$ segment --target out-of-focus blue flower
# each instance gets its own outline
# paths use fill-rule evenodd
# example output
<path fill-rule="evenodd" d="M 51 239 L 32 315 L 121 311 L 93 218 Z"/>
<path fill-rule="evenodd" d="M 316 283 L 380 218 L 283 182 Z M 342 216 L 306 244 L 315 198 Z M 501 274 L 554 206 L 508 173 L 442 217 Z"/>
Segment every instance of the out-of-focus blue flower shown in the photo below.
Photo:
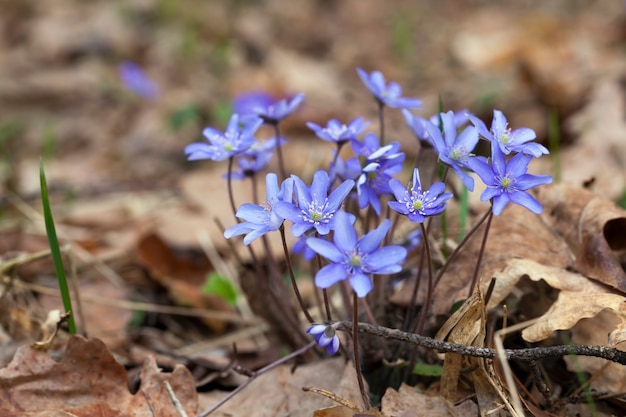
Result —
<path fill-rule="evenodd" d="M 438 126 L 429 122 L 425 125 L 431 140 L 437 151 L 440 159 L 443 163 L 453 168 L 462 180 L 465 186 L 472 192 L 474 188 L 474 180 L 466 173 L 464 169 L 469 169 L 467 163 L 473 155 L 471 153 L 474 149 L 479 139 L 476 129 L 472 126 L 465 128 L 457 137 L 457 128 L 454 121 L 454 113 L 451 111 L 440 114 L 443 124 L 443 136 Z"/>
<path fill-rule="evenodd" d="M 307 333 L 313 335 L 318 345 L 326 348 L 326 352 L 330 355 L 334 354 L 339 350 L 340 342 L 338 335 L 336 333 L 336 329 L 332 325 L 318 324 L 313 324 L 307 329 Z"/>
<path fill-rule="evenodd" d="M 334 230 L 335 214 L 345 198 L 354 186 L 354 181 L 346 180 L 338 186 L 328 196 L 328 191 L 330 183 L 328 173 L 320 169 L 314 175 L 311 187 L 307 187 L 299 177 L 292 175 L 295 187 L 298 205 L 287 203 L 281 203 L 275 208 L 282 217 L 293 222 L 291 232 L 293 236 L 298 237 L 308 230 L 314 228 L 321 235 L 325 235 Z"/>
<path fill-rule="evenodd" d="M 234 113 L 231 117 L 224 133 L 211 127 L 207 127 L 203 130 L 203 134 L 210 144 L 199 142 L 190 144 L 185 147 L 184 152 L 190 161 L 193 160 L 210 159 L 216 161 L 221 161 L 246 151 L 257 141 L 253 136 L 262 123 L 262 119 L 257 118 L 246 121 L 244 125 L 240 127 L 240 120 L 238 114 Z"/>
<path fill-rule="evenodd" d="M 356 182 L 357 188 L 357 196 L 360 210 L 370 205 L 377 215 L 381 216 L 381 208 L 380 195 L 391 194 L 391 189 L 388 182 L 393 178 L 385 169 L 383 164 L 377 163 L 371 163 L 365 167 Z"/>
<path fill-rule="evenodd" d="M 233 112 L 239 114 L 242 120 L 245 120 L 249 118 L 254 118 L 258 117 L 259 112 L 262 112 L 274 103 L 275 99 L 271 94 L 263 91 L 250 91 L 248 92 L 240 93 L 235 98 L 232 104 Z"/>
<path fill-rule="evenodd" d="M 433 184 L 429 190 L 423 190 L 420 181 L 418 168 L 415 168 L 413 172 L 413 182 L 407 188 L 397 179 L 390 180 L 389 185 L 392 190 L 397 201 L 393 201 L 388 203 L 393 210 L 407 216 L 411 222 L 418 223 L 423 223 L 425 218 L 439 214 L 445 210 L 447 201 L 454 195 L 445 192 L 445 185 L 441 182 Z"/>
<path fill-rule="evenodd" d="M 400 151 L 401 145 L 397 142 L 393 142 L 381 147 L 379 137 L 373 133 L 368 133 L 363 137 L 363 141 L 356 140 L 351 140 L 351 145 L 354 152 L 357 156 L 364 156 L 367 160 L 366 165 L 375 162 L 382 164 L 384 164 L 387 169 L 393 167 L 399 166 L 400 170 L 405 157 L 404 153 Z"/>
<path fill-rule="evenodd" d="M 257 141 L 249 148 L 236 156 L 236 161 L 238 169 L 231 172 L 231 179 L 242 180 L 246 178 L 252 177 L 265 168 L 266 168 L 273 155 L 273 151 L 279 143 L 282 144 L 286 143 L 286 139 L 281 137 L 279 141 L 274 137 L 261 142 Z M 228 173 L 224 173 L 221 177 L 226 179 L 228 177 Z"/>
<path fill-rule="evenodd" d="M 320 269 L 315 276 L 315 285 L 321 288 L 328 288 L 338 282 L 347 279 L 358 297 L 364 297 L 372 290 L 371 274 L 392 274 L 402 271 L 401 263 L 406 257 L 407 251 L 403 246 L 394 245 L 379 247 L 386 235 L 392 223 L 389 219 L 384 219 L 380 226 L 359 239 L 353 225 L 349 215 L 342 211 L 336 213 L 334 243 L 321 238 L 310 238 L 306 241 L 312 250 L 331 261 L 331 263 Z"/>
<path fill-rule="evenodd" d="M 386 194 L 390 194 L 391 190 L 389 184 L 392 175 L 396 174 L 402 170 L 402 163 L 405 158 L 405 154 L 399 151 L 401 145 L 397 142 L 393 142 L 381 147 L 378 137 L 374 133 L 369 133 L 364 136 L 363 142 L 356 140 L 351 141 L 352 147 L 355 154 L 361 157 L 365 157 L 364 165 L 358 179 L 356 180 L 359 208 L 364 208 L 370 205 L 379 216 L 381 212 L 380 196 Z"/>
<path fill-rule="evenodd" d="M 536 133 L 531 128 L 520 128 L 512 130 L 508 127 L 508 123 L 506 118 L 502 112 L 498 110 L 494 110 L 494 114 L 490 131 L 488 130 L 484 122 L 476 117 L 471 116 L 470 119 L 478 131 L 479 135 L 490 141 L 495 143 L 499 146 L 501 151 L 506 155 L 512 152 L 517 152 L 538 157 L 544 154 L 549 154 L 549 150 L 537 142 L 530 142 L 536 138 Z"/>
<path fill-rule="evenodd" d="M 146 99 L 152 100 L 158 96 L 159 90 L 156 84 L 146 76 L 142 69 L 135 63 L 128 61 L 123 61 L 118 67 L 118 71 L 121 79 L 125 86 L 136 94 Z"/>
<path fill-rule="evenodd" d="M 310 249 L 306 243 L 306 241 L 310 236 L 306 233 L 300 236 L 293 245 L 292 250 L 294 254 L 301 254 L 304 259 L 308 261 L 312 260 L 315 256 L 315 252 Z"/>
<path fill-rule="evenodd" d="M 242 120 L 248 120 L 256 115 L 262 119 L 264 123 L 273 125 L 278 123 L 292 113 L 300 104 L 304 100 L 305 95 L 301 93 L 294 96 L 290 99 L 283 99 L 276 102 L 274 97 L 268 93 L 260 91 L 253 91 L 251 92 L 243 93 L 236 97 L 233 103 L 234 111 L 242 113 Z"/>
<path fill-rule="evenodd" d="M 416 116 L 407 109 L 403 109 L 402 111 L 408 126 L 414 133 L 418 140 L 427 142 L 434 146 L 426 129 L 426 124 L 429 122 L 439 127 L 439 115 L 435 114 L 428 119 Z M 471 113 L 465 109 L 460 111 L 454 112 L 454 124 L 457 129 L 462 126 L 470 120 Z"/>
<path fill-rule="evenodd" d="M 362 171 L 361 163 L 357 157 L 348 158 L 345 162 L 341 157 L 337 157 L 330 165 L 329 171 L 329 175 L 331 182 L 337 179 L 342 181 L 348 179 L 355 180 L 361 175 Z"/>
<path fill-rule="evenodd" d="M 535 213 L 541 213 L 542 207 L 540 203 L 525 190 L 552 182 L 552 177 L 548 175 L 538 176 L 527 174 L 528 164 L 532 160 L 532 156 L 519 153 L 514 156 L 507 162 L 504 154 L 496 142 L 492 142 L 492 154 L 491 165 L 478 158 L 471 159 L 469 163 L 471 168 L 482 180 L 488 187 L 481 195 L 481 201 L 493 200 L 492 210 L 494 215 L 500 215 L 506 205 L 510 202 L 520 205 Z"/>
<path fill-rule="evenodd" d="M 224 235 L 227 239 L 239 235 L 246 234 L 243 241 L 244 245 L 248 245 L 255 240 L 269 232 L 278 230 L 285 220 L 276 212 L 275 207 L 279 202 L 287 201 L 291 201 L 293 197 L 293 181 L 290 177 L 283 182 L 279 190 L 277 175 L 269 172 L 266 176 L 266 201 L 263 205 L 259 205 L 248 203 L 242 204 L 235 215 L 245 221 L 232 226 L 225 230 Z"/>
<path fill-rule="evenodd" d="M 364 121 L 362 117 L 358 117 L 352 121 L 347 125 L 341 123 L 335 119 L 328 121 L 327 126 L 323 127 L 315 123 L 307 122 L 307 126 L 314 131 L 317 136 L 323 140 L 340 144 L 342 144 L 350 140 L 354 139 L 367 127 L 369 123 L 368 121 Z"/>
<path fill-rule="evenodd" d="M 401 97 L 402 93 L 402 90 L 398 83 L 392 82 L 386 84 L 383 74 L 379 71 L 374 71 L 370 74 L 360 68 L 356 69 L 362 81 L 375 98 L 380 104 L 395 108 L 421 108 L 422 104 L 421 100 L 413 98 L 407 98 Z"/>

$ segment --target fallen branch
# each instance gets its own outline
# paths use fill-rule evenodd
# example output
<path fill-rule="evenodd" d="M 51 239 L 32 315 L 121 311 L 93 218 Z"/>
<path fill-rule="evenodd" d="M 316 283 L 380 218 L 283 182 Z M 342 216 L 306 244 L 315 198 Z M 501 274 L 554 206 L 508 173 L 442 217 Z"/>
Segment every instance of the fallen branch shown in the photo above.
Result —
<path fill-rule="evenodd" d="M 415 345 L 437 350 L 441 352 L 450 352 L 468 356 L 491 358 L 496 357 L 496 350 L 484 347 L 470 346 L 447 342 L 416 334 L 404 332 L 399 330 L 363 323 L 358 323 L 358 329 L 360 333 L 366 333 L 388 339 L 409 343 Z M 573 355 L 597 357 L 624 365 L 626 365 L 626 352 L 613 348 L 601 346 L 579 345 L 555 345 L 557 346 L 514 349 L 505 349 L 506 359 L 516 359 L 524 361 L 534 361 L 542 359 L 561 357 L 569 355 Z M 338 329 L 350 332 L 353 328 L 352 322 L 338 322 Z"/>

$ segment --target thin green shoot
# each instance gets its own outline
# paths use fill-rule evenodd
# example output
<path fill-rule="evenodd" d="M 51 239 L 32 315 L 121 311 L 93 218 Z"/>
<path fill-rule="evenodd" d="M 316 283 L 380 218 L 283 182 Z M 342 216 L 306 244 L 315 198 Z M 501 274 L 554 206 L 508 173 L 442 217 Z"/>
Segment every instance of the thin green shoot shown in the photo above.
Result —
<path fill-rule="evenodd" d="M 557 110 L 553 108 L 548 112 L 548 141 L 552 162 L 552 170 L 554 181 L 560 181 L 561 176 L 559 147 L 560 141 L 559 119 Z"/>
<path fill-rule="evenodd" d="M 465 236 L 468 221 L 469 213 L 469 191 L 467 187 L 463 186 L 461 192 L 460 198 L 459 215 L 459 224 L 460 228 L 458 238 L 458 242 L 462 241 Z"/>
<path fill-rule="evenodd" d="M 48 196 L 47 184 L 44 170 L 43 161 L 40 161 L 40 185 L 46 231 L 54 264 L 56 273 L 58 279 L 60 292 L 65 312 L 69 312 L 68 322 L 68 329 L 70 334 L 76 334 L 76 328 L 70 295 L 64 266 L 61 252 L 57 236 Z"/>

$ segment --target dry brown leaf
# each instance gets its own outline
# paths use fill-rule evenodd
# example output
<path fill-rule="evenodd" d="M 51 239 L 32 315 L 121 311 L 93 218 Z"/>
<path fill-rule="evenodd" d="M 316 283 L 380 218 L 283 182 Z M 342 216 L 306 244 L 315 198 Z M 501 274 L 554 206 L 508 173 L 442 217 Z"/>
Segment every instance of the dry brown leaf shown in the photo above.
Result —
<path fill-rule="evenodd" d="M 391 388 L 387 389 L 382 399 L 382 404 L 381 409 L 384 414 L 389 416 L 412 415 L 426 415 L 434 417 L 449 417 L 451 414 L 445 400 L 438 396 L 434 396 L 419 392 L 405 384 L 402 384 L 397 391 Z"/>
<path fill-rule="evenodd" d="M 166 417 L 180 417 L 164 387 L 164 381 L 169 381 L 177 397 L 187 412 L 193 415 L 197 410 L 197 396 L 192 375 L 186 368 L 178 365 L 171 374 L 160 373 L 154 360 L 147 361 L 141 373 L 141 387 L 134 396 L 127 389 L 128 376 L 123 366 L 116 362 L 108 348 L 98 339 L 87 340 L 79 336 L 74 336 L 69 339 L 66 351 L 61 361 L 57 362 L 46 353 L 25 346 L 20 348 L 9 365 L 0 370 L 2 385 L 0 389 L 0 413 L 6 417 L 30 415 L 52 415 L 61 411 L 75 416 L 86 417 L 95 415 L 108 416 L 131 415 L 137 417 L 151 417 L 155 415 Z"/>
<path fill-rule="evenodd" d="M 544 280 L 552 287 L 560 290 L 557 300 L 534 324 L 523 330 L 522 335 L 525 340 L 532 342 L 543 340 L 556 330 L 571 329 L 580 319 L 592 317 L 604 310 L 610 310 L 621 321 L 622 325 L 626 322 L 626 298 L 605 286 L 593 281 L 578 273 L 556 267 L 546 266 L 530 260 L 513 259 L 509 261 L 506 268 L 502 271 L 495 274 L 496 284 L 489 303 L 490 308 L 496 306 L 509 294 L 522 276 L 527 276 L 534 281 Z"/>
<path fill-rule="evenodd" d="M 173 251 L 157 234 L 149 233 L 141 237 L 137 243 L 137 255 L 139 262 L 149 270 L 150 276 L 167 289 L 171 297 L 177 304 L 215 311 L 229 312 L 233 310 L 223 298 L 217 295 L 203 293 L 201 288 L 206 281 L 207 274 L 212 270 L 212 266 L 207 258 L 203 256 L 193 258 L 182 256 Z M 226 327 L 226 322 L 207 318 L 204 322 L 216 332 L 223 332 Z"/>
<path fill-rule="evenodd" d="M 362 403 L 353 365 L 345 362 L 344 358 L 334 358 L 297 367 L 293 373 L 291 365 L 280 366 L 260 376 L 234 399 L 216 410 L 211 416 L 220 417 L 243 416 L 266 417 L 275 417 L 279 415 L 288 415 L 292 417 L 311 417 L 316 410 L 337 405 L 333 401 L 314 393 L 301 391 L 303 386 L 313 386 L 323 388 L 357 405 Z M 200 394 L 201 408 L 206 409 L 219 400 L 212 395 Z"/>
<path fill-rule="evenodd" d="M 472 357 L 464 357 L 458 354 L 446 353 L 440 385 L 441 396 L 447 403 L 452 410 L 452 404 L 457 402 L 457 388 L 461 367 L 465 366 L 472 369 L 470 375 L 472 379 L 477 398 L 480 415 L 503 415 L 505 408 L 509 403 L 508 396 L 494 370 L 492 365 L 482 358 Z M 486 329 L 486 309 L 481 292 L 477 290 L 445 323 L 435 337 L 442 340 L 465 345 L 483 347 L 485 343 Z"/>

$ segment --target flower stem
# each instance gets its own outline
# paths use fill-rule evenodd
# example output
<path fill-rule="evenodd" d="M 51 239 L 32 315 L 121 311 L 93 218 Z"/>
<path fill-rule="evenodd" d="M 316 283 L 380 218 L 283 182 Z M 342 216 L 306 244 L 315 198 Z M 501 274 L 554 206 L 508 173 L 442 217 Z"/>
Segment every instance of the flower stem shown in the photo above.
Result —
<path fill-rule="evenodd" d="M 437 286 L 446 270 L 450 265 L 452 261 L 475 232 L 482 224 L 488 217 L 492 212 L 491 207 L 465 236 L 459 243 L 447 259 L 442 268 L 438 272 L 434 284 L 435 288 Z"/>
<path fill-rule="evenodd" d="M 352 335 L 353 343 L 353 359 L 360 391 L 365 409 L 369 410 L 371 406 L 368 394 L 365 390 L 364 379 L 361 370 L 360 359 L 359 354 L 358 335 L 359 331 L 358 326 L 358 298 L 357 294 L 353 291 L 353 331 Z"/>
<path fill-rule="evenodd" d="M 228 161 L 227 181 L 227 185 L 230 205 L 231 205 L 231 209 L 235 218 L 238 223 L 240 221 L 239 220 L 236 216 L 236 212 L 237 212 L 234 200 L 234 197 L 232 187 L 232 171 L 234 159 L 233 157 L 230 157 Z"/>
<path fill-rule="evenodd" d="M 493 210 L 490 210 L 483 238 L 478 256 L 477 261 L 472 279 L 469 290 L 468 299 L 472 295 L 477 282 L 479 272 L 488 236 L 492 219 L 493 219 Z"/>
<path fill-rule="evenodd" d="M 281 224 L 280 230 L 282 243 L 289 274 L 290 278 L 293 288 L 294 292 L 300 307 L 303 312 L 309 323 L 314 323 L 313 319 L 305 305 L 298 287 L 295 277 L 285 236 L 284 228 Z"/>
<path fill-rule="evenodd" d="M 276 139 L 276 147 L 278 158 L 279 169 L 281 178 L 280 179 L 281 182 L 288 177 L 284 166 L 284 160 L 280 140 L 279 123 L 275 122 L 273 125 L 274 127 Z"/>
<path fill-rule="evenodd" d="M 427 293 L 426 298 L 424 304 L 420 313 L 420 319 L 418 323 L 417 329 L 417 333 L 420 334 L 423 332 L 424 325 L 430 309 L 430 305 L 432 297 L 433 287 L 433 276 L 432 259 L 428 237 L 427 233 L 426 228 L 422 222 L 420 225 L 422 232 L 428 268 L 428 282 Z"/>
<path fill-rule="evenodd" d="M 381 147 L 385 145 L 385 139 L 384 132 L 385 134 L 384 117 L 384 105 L 382 101 L 378 101 L 379 107 L 379 112 L 378 110 L 379 115 L 380 131 L 379 137 L 380 139 L 380 143 Z"/>

